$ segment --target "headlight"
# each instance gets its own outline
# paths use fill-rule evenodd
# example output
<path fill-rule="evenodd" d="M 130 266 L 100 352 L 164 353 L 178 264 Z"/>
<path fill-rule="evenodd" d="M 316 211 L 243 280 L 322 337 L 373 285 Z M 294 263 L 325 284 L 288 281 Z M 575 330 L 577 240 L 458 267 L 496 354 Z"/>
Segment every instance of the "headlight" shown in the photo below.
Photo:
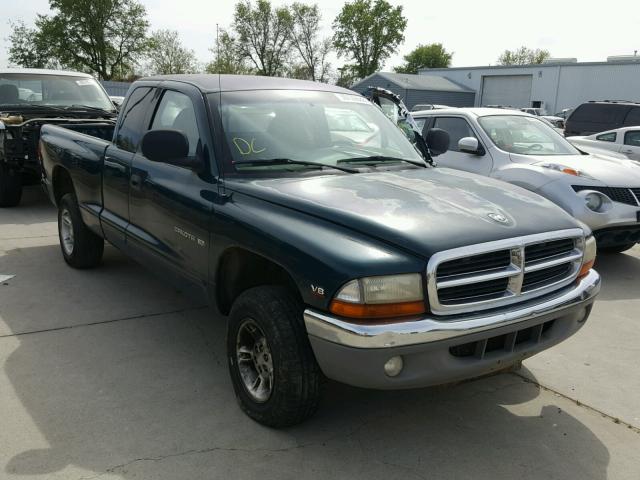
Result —
<path fill-rule="evenodd" d="M 585 173 L 575 169 L 560 164 L 552 163 L 536 163 L 535 165 L 540 167 L 554 170 L 563 173 L 575 176 L 587 178 L 593 178 Z"/>
<path fill-rule="evenodd" d="M 578 279 L 586 276 L 593 267 L 596 259 L 597 247 L 595 238 L 591 235 L 584 240 L 584 252 L 583 259 L 580 271 L 578 275 Z"/>
<path fill-rule="evenodd" d="M 339 316 L 355 318 L 383 318 L 396 317 L 420 314 L 425 312 L 425 306 L 421 274 L 415 273 L 396 275 L 369 277 L 353 280 L 344 285 L 335 296 L 330 305 L 330 311 Z"/>
<path fill-rule="evenodd" d="M 583 190 L 577 193 L 580 196 L 584 199 L 586 207 L 592 211 L 599 213 L 607 212 L 613 205 L 613 204 L 610 198 L 604 194 L 600 192 L 591 190 Z"/>

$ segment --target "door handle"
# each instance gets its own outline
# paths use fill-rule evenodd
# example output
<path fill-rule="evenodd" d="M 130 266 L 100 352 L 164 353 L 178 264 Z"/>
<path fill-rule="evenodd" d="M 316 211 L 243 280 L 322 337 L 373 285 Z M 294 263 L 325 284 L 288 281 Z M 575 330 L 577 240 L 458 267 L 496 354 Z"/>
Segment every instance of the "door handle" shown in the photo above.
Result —
<path fill-rule="evenodd" d="M 629 154 L 633 154 L 634 152 L 634 151 L 630 149 L 625 149 L 627 150 L 622 150 L 622 153 Z"/>
<path fill-rule="evenodd" d="M 141 175 L 136 174 L 132 174 L 130 180 L 130 185 L 133 189 L 137 190 L 141 190 L 142 186 L 142 179 Z"/>

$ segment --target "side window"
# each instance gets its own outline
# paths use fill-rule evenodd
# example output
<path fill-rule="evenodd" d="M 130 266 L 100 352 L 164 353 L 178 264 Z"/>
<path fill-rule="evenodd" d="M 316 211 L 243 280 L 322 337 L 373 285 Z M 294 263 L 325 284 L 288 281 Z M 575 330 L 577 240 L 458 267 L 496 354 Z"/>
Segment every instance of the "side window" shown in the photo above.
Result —
<path fill-rule="evenodd" d="M 167 90 L 164 94 L 156 112 L 151 128 L 152 130 L 163 129 L 169 129 L 178 130 L 185 134 L 189 142 L 189 156 L 195 156 L 200 139 L 193 103 L 187 95 L 175 91 Z"/>
<path fill-rule="evenodd" d="M 458 146 L 459 140 L 466 137 L 472 137 L 477 138 L 466 120 L 462 118 L 452 117 L 438 117 L 435 121 L 433 128 L 439 128 L 447 132 L 450 137 L 450 143 L 449 147 L 450 151 L 459 151 Z"/>
<path fill-rule="evenodd" d="M 152 102 L 154 89 L 149 87 L 139 87 L 130 94 L 126 104 L 125 109 L 120 116 L 117 135 L 115 142 L 118 147 L 129 152 L 136 152 L 142 136 L 146 131 L 145 120 Z"/>
<path fill-rule="evenodd" d="M 416 118 L 415 121 L 420 130 L 422 131 L 426 122 L 426 118 Z"/>
<path fill-rule="evenodd" d="M 615 142 L 617 137 L 617 136 L 616 132 L 610 132 L 602 134 L 596 136 L 596 140 L 608 142 Z"/>
<path fill-rule="evenodd" d="M 625 117 L 624 125 L 629 126 L 640 126 L 640 107 L 636 107 L 631 109 L 626 118 Z"/>
<path fill-rule="evenodd" d="M 631 146 L 640 147 L 640 130 L 635 130 L 637 131 L 629 131 L 625 133 L 624 143 Z"/>

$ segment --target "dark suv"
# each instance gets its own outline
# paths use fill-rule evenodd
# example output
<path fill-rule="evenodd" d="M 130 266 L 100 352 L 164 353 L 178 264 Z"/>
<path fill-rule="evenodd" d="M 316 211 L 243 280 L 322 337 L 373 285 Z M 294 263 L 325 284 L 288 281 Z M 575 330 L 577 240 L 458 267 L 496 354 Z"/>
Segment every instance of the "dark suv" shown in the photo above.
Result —
<path fill-rule="evenodd" d="M 578 106 L 567 119 L 565 129 L 565 136 L 589 135 L 626 126 L 633 126 L 640 125 L 640 103 L 624 101 L 606 101 L 591 101 Z"/>

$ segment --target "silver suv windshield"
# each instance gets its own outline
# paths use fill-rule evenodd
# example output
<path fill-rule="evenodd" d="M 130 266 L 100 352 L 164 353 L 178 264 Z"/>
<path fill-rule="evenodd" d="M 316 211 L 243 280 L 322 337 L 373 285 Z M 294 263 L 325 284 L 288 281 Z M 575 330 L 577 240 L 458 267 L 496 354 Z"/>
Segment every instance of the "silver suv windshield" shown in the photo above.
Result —
<path fill-rule="evenodd" d="M 360 95 L 318 91 L 294 90 L 260 90 L 222 93 L 220 109 L 223 130 L 231 157 L 225 163 L 225 171 L 232 173 L 250 173 L 301 172 L 312 170 L 355 171 L 364 164 L 372 168 L 376 165 L 402 164 L 412 168 L 412 163 L 424 166 L 424 160 L 402 132 L 383 113 L 379 108 Z"/>
<path fill-rule="evenodd" d="M 19 73 L 0 73 L 0 107 L 19 107 L 23 106 L 88 109 L 98 109 L 112 112 L 116 109 L 105 92 L 95 79 L 87 77 L 51 74 Z"/>
<path fill-rule="evenodd" d="M 551 127 L 538 118 L 518 115 L 492 115 L 479 118 L 480 125 L 495 145 L 500 149 L 509 153 L 529 155 L 577 155 L 581 153 Z"/>

